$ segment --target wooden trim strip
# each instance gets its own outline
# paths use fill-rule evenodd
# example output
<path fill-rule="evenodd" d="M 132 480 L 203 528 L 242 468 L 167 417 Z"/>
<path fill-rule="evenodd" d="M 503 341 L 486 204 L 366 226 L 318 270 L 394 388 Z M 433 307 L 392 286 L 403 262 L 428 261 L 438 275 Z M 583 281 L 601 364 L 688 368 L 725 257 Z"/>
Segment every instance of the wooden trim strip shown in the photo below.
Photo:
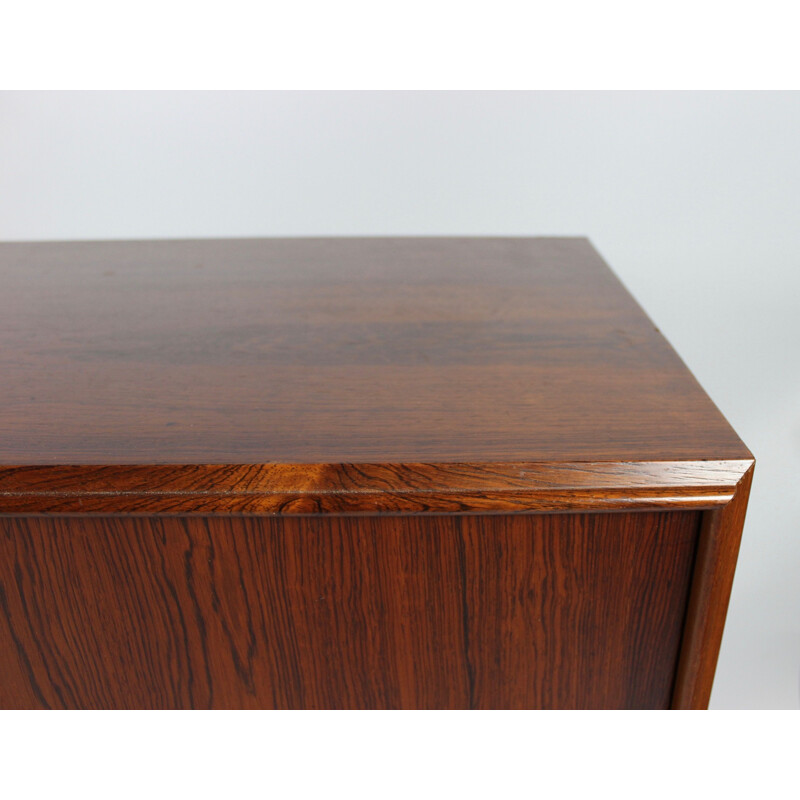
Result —
<path fill-rule="evenodd" d="M 330 464 L 46 466 L 0 466 L 0 514 L 58 513 L 293 514 L 342 513 L 505 513 L 607 510 L 706 509 L 724 506 L 732 500 L 736 486 L 753 461 L 749 461 L 518 463 L 480 464 Z"/>
<path fill-rule="evenodd" d="M 707 511 L 703 516 L 687 614 L 687 620 L 680 652 L 672 705 L 673 709 L 706 709 L 709 703 L 733 581 L 754 469 L 752 462 L 737 486 L 732 500 L 723 507 Z"/>

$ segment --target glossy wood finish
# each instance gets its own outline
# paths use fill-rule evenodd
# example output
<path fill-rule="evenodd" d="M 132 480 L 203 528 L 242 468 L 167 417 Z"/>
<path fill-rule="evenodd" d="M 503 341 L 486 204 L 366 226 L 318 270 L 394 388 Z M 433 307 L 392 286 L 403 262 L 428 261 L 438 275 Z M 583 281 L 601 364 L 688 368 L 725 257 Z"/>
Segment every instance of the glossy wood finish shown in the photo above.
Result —
<path fill-rule="evenodd" d="M 753 457 L 674 352 L 585 239 L 302 239 L 0 244 L 0 707 L 703 707 L 708 704 L 752 475 Z"/>
<path fill-rule="evenodd" d="M 346 465 L 256 465 L 250 466 L 206 465 L 95 467 L 0 467 L 0 510 L 6 513 L 190 513 L 213 514 L 244 513 L 270 514 L 377 513 L 503 513 L 537 511 L 709 508 L 726 505 L 733 497 L 737 484 L 753 461 L 701 462 L 575 463 L 395 465 L 368 464 Z"/>
<path fill-rule="evenodd" d="M 0 559 L 12 567 L 0 595 L 0 707 L 34 708 L 666 708 L 670 703 L 698 530 L 697 512 L 515 516 L 203 518 L 34 517 L 0 519 Z"/>
<path fill-rule="evenodd" d="M 732 586 L 754 469 L 752 465 L 738 484 L 733 499 L 722 508 L 703 514 L 690 603 L 672 706 L 678 709 L 704 709 L 708 707 Z"/>
<path fill-rule="evenodd" d="M 742 460 L 752 456 L 660 334 L 585 239 L 330 239 L 2 244 L 0 252 L 0 465 L 220 464 L 403 464 Z"/>

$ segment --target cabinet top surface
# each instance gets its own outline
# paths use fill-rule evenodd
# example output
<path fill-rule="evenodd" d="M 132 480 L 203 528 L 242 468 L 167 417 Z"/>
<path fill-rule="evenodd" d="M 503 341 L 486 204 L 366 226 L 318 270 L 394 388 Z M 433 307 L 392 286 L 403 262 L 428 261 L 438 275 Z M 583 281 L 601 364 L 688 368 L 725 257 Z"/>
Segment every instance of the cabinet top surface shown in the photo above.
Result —
<path fill-rule="evenodd" d="M 585 238 L 319 238 L 129 242 L 9 243 L 0 245 L 0 465 L 243 464 L 392 464 L 721 460 L 748 459 L 751 455 L 681 361 Z"/>

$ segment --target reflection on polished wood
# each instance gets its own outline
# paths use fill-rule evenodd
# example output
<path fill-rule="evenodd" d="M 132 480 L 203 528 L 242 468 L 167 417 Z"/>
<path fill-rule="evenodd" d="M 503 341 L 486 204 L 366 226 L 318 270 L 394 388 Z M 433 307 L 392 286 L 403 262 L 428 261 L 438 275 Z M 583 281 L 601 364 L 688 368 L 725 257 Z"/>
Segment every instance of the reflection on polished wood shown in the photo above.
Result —
<path fill-rule="evenodd" d="M 252 465 L 240 466 L 214 465 L 79 467 L 0 467 L 0 503 L 6 512 L 83 512 L 244 513 L 273 514 L 310 513 L 421 513 L 465 512 L 506 513 L 527 511 L 604 510 L 683 508 L 708 508 L 725 505 L 732 499 L 738 483 L 752 461 L 708 462 L 636 462 L 623 464 L 610 462 L 545 462 L 525 464 L 442 464 Z"/>
<path fill-rule="evenodd" d="M 0 707 L 703 707 L 708 704 L 750 487 L 753 457 L 682 362 L 586 240 L 558 238 L 289 239 L 0 244 Z"/>

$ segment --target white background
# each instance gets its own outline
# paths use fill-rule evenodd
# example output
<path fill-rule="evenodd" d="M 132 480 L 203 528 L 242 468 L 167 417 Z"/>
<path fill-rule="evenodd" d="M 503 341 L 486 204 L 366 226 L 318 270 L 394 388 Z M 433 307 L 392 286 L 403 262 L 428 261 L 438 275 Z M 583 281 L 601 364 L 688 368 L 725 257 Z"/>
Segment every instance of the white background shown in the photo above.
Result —
<path fill-rule="evenodd" d="M 800 93 L 516 92 L 6 93 L 0 93 L 0 240 L 306 235 L 587 235 L 669 339 L 757 457 L 756 473 L 711 708 L 798 708 L 800 681 L 800 490 Z"/>

